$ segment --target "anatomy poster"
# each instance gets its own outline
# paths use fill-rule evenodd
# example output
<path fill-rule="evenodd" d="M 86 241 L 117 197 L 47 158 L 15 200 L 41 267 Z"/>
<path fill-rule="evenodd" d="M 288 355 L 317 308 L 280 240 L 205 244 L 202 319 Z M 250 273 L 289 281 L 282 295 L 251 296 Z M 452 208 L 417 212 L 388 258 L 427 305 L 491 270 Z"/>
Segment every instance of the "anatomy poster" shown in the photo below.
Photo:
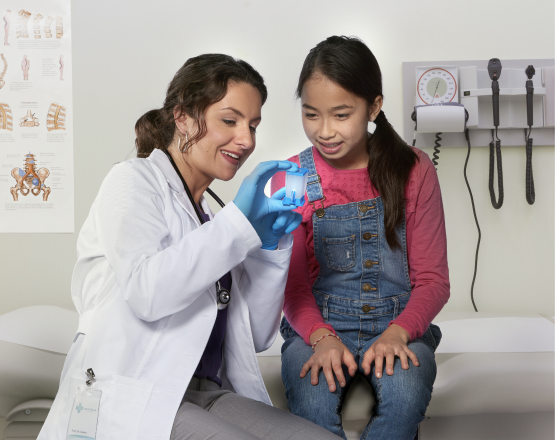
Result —
<path fill-rule="evenodd" d="M 71 17 L 70 0 L 2 0 L 0 10 L 0 232 L 8 233 L 49 232 L 74 232 L 74 199 L 71 38 Z"/>

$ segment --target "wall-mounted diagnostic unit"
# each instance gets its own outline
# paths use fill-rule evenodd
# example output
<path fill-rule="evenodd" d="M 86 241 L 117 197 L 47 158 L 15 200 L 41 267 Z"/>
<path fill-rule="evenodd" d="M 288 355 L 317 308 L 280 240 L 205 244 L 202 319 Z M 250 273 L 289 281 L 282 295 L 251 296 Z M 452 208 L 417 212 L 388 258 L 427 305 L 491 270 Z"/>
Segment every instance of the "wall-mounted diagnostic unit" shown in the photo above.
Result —
<path fill-rule="evenodd" d="M 433 162 L 438 165 L 440 147 L 464 146 L 467 142 L 475 146 L 489 146 L 491 153 L 489 188 L 493 208 L 502 208 L 504 195 L 501 146 L 525 146 L 526 158 L 526 199 L 530 205 L 535 201 L 532 166 L 532 145 L 555 145 L 555 59 L 537 60 L 501 60 L 493 57 L 491 60 L 435 62 L 403 62 L 404 110 L 405 115 L 404 136 L 406 141 L 421 148 L 434 147 Z"/>
<path fill-rule="evenodd" d="M 489 60 L 429 62 L 403 62 L 404 116 L 404 140 L 419 148 L 434 147 L 433 162 L 437 167 L 441 146 L 455 147 L 468 145 L 468 153 L 464 168 L 464 176 L 470 196 L 478 233 L 474 278 L 472 282 L 471 297 L 475 309 L 473 293 L 481 235 L 472 194 L 466 173 L 471 146 L 490 146 L 489 189 L 492 207 L 499 210 L 503 205 L 504 196 L 502 158 L 502 146 L 524 146 L 526 155 L 525 192 L 527 202 L 531 205 L 535 203 L 535 193 L 532 166 L 532 144 L 555 146 L 555 59 L 501 60 L 497 57 Z"/>
<path fill-rule="evenodd" d="M 485 147 L 491 143 L 491 129 L 495 128 L 494 123 L 492 79 L 488 67 L 491 60 L 470 60 L 468 61 L 447 61 L 407 62 L 403 63 L 403 100 L 404 114 L 403 137 L 409 143 L 413 142 L 415 122 L 411 116 L 417 106 L 440 106 L 447 103 L 461 103 L 468 112 L 466 126 L 470 131 L 472 146 Z M 502 146 L 524 146 L 523 130 L 528 127 L 528 107 L 532 105 L 534 141 L 534 145 L 555 145 L 555 59 L 539 59 L 499 60 L 501 68 L 498 80 L 499 123 L 498 130 L 502 130 Z M 439 130 L 433 127 L 432 121 L 446 123 L 453 118 L 448 117 L 438 118 L 440 111 L 419 117 L 416 133 L 416 145 L 421 148 L 434 146 L 434 133 L 443 132 L 443 147 L 465 146 L 464 138 L 454 129 Z M 529 66 L 533 66 L 535 73 L 529 77 L 526 72 Z"/>

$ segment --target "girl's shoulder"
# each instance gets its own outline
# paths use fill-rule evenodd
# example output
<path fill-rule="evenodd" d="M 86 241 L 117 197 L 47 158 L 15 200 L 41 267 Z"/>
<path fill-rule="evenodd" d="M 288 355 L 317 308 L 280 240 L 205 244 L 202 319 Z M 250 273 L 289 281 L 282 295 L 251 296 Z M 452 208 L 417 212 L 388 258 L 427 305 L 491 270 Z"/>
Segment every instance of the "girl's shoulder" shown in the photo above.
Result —
<path fill-rule="evenodd" d="M 435 168 L 428 154 L 422 150 L 416 147 L 410 147 L 416 154 L 418 159 L 413 167 L 409 176 L 409 180 L 413 179 L 421 183 L 431 171 L 434 175 L 436 172 Z"/>
<path fill-rule="evenodd" d="M 416 209 L 416 204 L 420 193 L 425 183 L 432 186 L 439 184 L 435 168 L 428 154 L 422 150 L 411 146 L 412 150 L 416 153 L 418 159 L 410 172 L 407 183 L 405 187 L 406 211 L 409 212 L 414 212 Z"/>

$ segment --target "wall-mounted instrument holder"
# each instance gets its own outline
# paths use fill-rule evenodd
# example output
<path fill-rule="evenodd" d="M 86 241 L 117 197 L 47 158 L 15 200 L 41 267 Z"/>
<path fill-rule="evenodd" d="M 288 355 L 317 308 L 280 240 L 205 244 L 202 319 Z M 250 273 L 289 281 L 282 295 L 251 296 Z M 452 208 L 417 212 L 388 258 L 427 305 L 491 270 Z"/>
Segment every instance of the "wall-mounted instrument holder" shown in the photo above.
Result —
<path fill-rule="evenodd" d="M 469 112 L 468 129 L 494 129 L 492 105 L 492 90 L 490 78 L 486 69 L 479 69 L 473 66 L 460 69 L 460 80 L 461 94 L 460 101 Z M 527 120 L 527 97 L 525 67 L 517 69 L 505 68 L 499 80 L 499 129 L 523 129 L 528 127 Z M 547 89 L 544 85 L 544 69 L 536 69 L 537 75 L 532 79 L 534 90 L 533 100 L 534 118 L 533 124 L 536 128 L 545 126 L 544 115 L 544 103 Z"/>
<path fill-rule="evenodd" d="M 534 145 L 555 145 L 555 59 L 523 59 L 521 60 L 501 60 L 503 69 L 498 81 L 499 85 L 499 135 L 502 139 L 502 146 L 524 146 L 523 130 L 528 127 L 528 102 L 532 102 Z M 413 142 L 415 124 L 411 117 L 415 106 L 424 102 L 418 102 L 417 76 L 424 71 L 422 66 L 442 66 L 456 77 L 456 98 L 451 101 L 463 104 L 468 113 L 467 127 L 470 131 L 473 146 L 488 147 L 492 138 L 491 131 L 494 127 L 493 114 L 492 81 L 488 72 L 488 60 L 471 60 L 469 61 L 431 61 L 407 62 L 403 63 L 403 94 L 404 114 L 403 137 L 409 145 Z M 465 147 L 466 143 L 459 133 L 444 133 L 442 135 L 442 147 Z M 434 146 L 434 133 L 418 133 L 416 135 L 416 145 L 421 148 Z M 531 65 L 535 67 L 535 75 L 531 79 L 533 87 L 533 96 L 528 95 L 526 68 Z"/>

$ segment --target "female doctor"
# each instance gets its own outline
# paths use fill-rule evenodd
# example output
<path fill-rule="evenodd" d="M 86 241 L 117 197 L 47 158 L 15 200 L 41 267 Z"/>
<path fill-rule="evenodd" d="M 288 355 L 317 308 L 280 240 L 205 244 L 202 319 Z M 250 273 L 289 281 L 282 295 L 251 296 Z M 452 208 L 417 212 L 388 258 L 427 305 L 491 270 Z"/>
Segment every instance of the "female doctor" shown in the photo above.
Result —
<path fill-rule="evenodd" d="M 275 172 L 298 167 L 287 161 L 261 162 L 243 182 L 234 200 L 213 216 L 203 194 L 214 179 L 229 181 L 254 150 L 256 129 L 261 120 L 261 107 L 268 96 L 262 77 L 247 63 L 224 55 L 210 54 L 189 59 L 170 82 L 163 108 L 147 112 L 136 123 L 138 158 L 115 165 L 103 182 L 78 238 L 78 259 L 72 279 L 72 297 L 80 316 L 79 327 L 62 372 L 59 391 L 38 440 L 81 438 L 166 440 L 197 439 L 332 439 L 336 437 L 313 423 L 272 407 L 257 364 L 256 352 L 266 350 L 273 342 L 278 329 L 292 246 L 291 232 L 300 224 L 301 217 L 282 205 L 283 191 L 269 200 L 263 193 L 266 182 Z"/>

